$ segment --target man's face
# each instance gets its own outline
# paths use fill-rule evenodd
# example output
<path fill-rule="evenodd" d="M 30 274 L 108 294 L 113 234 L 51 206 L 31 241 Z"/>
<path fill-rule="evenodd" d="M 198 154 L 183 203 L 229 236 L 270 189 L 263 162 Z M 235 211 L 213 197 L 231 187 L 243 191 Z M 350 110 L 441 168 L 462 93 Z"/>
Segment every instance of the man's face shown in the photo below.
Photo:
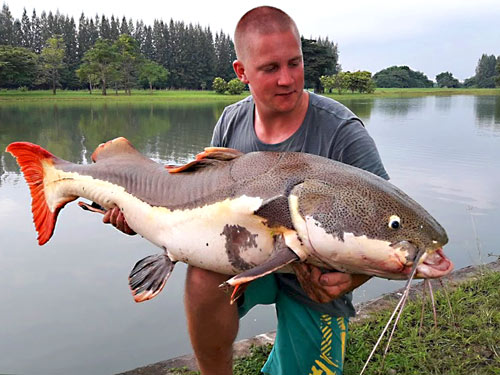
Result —
<path fill-rule="evenodd" d="M 293 111 L 299 104 L 303 94 L 304 82 L 304 69 L 300 43 L 292 31 L 262 35 L 254 32 L 246 36 L 242 59 L 244 61 L 236 61 L 234 66 L 240 80 L 249 84 L 254 99 L 259 109 L 274 114 Z"/>

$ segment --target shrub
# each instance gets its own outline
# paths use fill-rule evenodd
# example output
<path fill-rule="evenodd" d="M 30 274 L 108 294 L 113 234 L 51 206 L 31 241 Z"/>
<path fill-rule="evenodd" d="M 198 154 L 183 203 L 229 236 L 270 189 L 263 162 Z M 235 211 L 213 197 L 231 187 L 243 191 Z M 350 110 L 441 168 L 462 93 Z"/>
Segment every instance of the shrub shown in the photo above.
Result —
<path fill-rule="evenodd" d="M 224 94 L 228 88 L 228 84 L 227 83 L 224 79 L 220 77 L 216 77 L 213 82 L 212 86 L 216 93 L 220 94 Z"/>
<path fill-rule="evenodd" d="M 245 88 L 245 84 L 238 79 L 236 78 L 235 78 L 230 81 L 229 82 L 227 86 L 228 90 L 231 95 L 238 95 L 242 93 Z"/>

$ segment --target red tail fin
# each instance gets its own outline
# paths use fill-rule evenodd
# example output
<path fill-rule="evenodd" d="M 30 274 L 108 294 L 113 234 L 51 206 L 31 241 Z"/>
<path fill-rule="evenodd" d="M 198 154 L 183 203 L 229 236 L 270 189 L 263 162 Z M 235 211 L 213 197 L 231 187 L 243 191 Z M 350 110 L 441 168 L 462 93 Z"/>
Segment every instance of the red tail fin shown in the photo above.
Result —
<path fill-rule="evenodd" d="M 51 211 L 47 203 L 44 188 L 44 168 L 42 162 L 58 160 L 59 159 L 38 145 L 26 142 L 16 142 L 10 144 L 5 150 L 10 153 L 16 158 L 19 165 L 29 186 L 32 199 L 32 207 L 33 219 L 38 235 L 38 241 L 39 245 L 45 244 L 52 236 L 59 211 L 67 202 L 75 199 L 73 198 L 58 204 L 54 211 Z"/>

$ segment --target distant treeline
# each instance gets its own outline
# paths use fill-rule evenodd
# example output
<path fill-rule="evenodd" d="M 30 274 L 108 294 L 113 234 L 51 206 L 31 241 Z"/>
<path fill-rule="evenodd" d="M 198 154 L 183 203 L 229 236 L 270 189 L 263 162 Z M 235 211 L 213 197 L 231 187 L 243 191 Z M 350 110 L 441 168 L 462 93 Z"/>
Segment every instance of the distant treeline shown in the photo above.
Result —
<path fill-rule="evenodd" d="M 76 74 L 85 62 L 85 69 L 95 67 L 97 52 L 93 54 L 94 60 L 90 59 L 91 52 L 95 47 L 102 52 L 106 45 L 120 51 L 122 57 L 130 58 L 127 49 L 131 49 L 136 61 L 135 71 L 128 75 L 127 80 L 133 77 L 132 87 L 142 86 L 148 87 L 147 79 L 141 76 L 139 66 L 145 62 L 152 62 L 166 69 L 167 73 L 155 81 L 154 87 L 180 89 L 210 89 L 215 78 L 220 77 L 227 81 L 235 77 L 231 64 L 236 59 L 233 42 L 230 37 L 222 31 L 213 34 L 210 28 L 172 20 L 166 23 L 161 20 L 155 20 L 152 26 L 130 19 L 101 16 L 89 17 L 82 13 L 77 24 L 72 16 L 42 12 L 39 17 L 34 9 L 30 18 L 25 9 L 20 20 L 14 19 L 7 5 L 4 3 L 0 16 L 0 56 L 0 88 L 17 88 L 21 86 L 31 89 L 52 87 L 54 80 L 54 72 L 57 76 L 57 86 L 66 89 L 78 89 L 87 88 L 92 84 L 93 78 L 85 79 L 85 71 Z M 306 82 L 311 87 L 319 87 L 319 76 L 326 74 L 333 74 L 339 71 L 337 45 L 326 38 L 317 40 L 302 39 L 305 58 L 310 60 L 306 70 Z M 115 82 L 108 87 L 125 88 L 118 76 L 126 63 L 122 60 L 110 67 L 115 69 L 115 75 L 110 73 L 108 83 Z M 52 73 L 47 71 L 46 59 L 62 53 L 63 57 L 60 64 L 52 64 Z M 98 86 L 103 84 L 101 76 L 93 83 Z M 122 35 L 130 36 L 128 39 L 119 40 Z M 36 64 L 38 73 L 32 71 Z M 48 49 L 46 54 L 51 56 L 44 56 L 44 49 Z M 52 74 L 52 79 L 46 78 Z"/>
<path fill-rule="evenodd" d="M 463 87 L 492 88 L 496 86 L 500 86 L 500 56 L 496 57 L 492 55 L 483 54 L 479 60 L 475 70 L 475 75 L 467 79 L 462 83 L 454 77 L 451 72 L 443 72 L 436 75 L 435 80 L 438 87 L 458 88 Z M 388 88 L 422 88 L 433 87 L 434 83 L 422 72 L 414 71 L 407 66 L 392 66 L 376 73 L 373 78 L 377 87 Z"/>

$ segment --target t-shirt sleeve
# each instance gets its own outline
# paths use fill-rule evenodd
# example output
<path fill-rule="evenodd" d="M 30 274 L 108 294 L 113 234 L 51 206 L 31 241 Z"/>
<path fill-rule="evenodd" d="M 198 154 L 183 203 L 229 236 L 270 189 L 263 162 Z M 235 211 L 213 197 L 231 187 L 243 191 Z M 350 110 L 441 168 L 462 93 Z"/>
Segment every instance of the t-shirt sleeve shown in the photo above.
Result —
<path fill-rule="evenodd" d="M 338 131 L 337 139 L 333 148 L 331 157 L 342 162 L 368 171 L 388 180 L 389 176 L 384 167 L 374 141 L 360 121 L 356 119 L 350 119 L 341 124 Z"/>
<path fill-rule="evenodd" d="M 225 114 L 225 110 L 222 115 L 219 118 L 217 122 L 213 131 L 212 137 L 210 145 L 213 147 L 224 147 L 222 146 L 223 140 L 222 142 L 223 136 L 222 125 L 224 116 Z"/>

